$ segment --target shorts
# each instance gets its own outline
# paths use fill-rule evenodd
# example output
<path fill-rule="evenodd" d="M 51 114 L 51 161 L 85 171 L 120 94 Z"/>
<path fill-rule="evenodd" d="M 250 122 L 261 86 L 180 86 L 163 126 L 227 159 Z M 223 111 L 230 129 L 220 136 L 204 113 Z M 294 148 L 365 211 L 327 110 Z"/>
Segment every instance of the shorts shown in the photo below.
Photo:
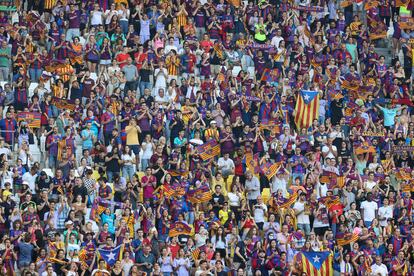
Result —
<path fill-rule="evenodd" d="M 99 60 L 94 60 L 88 59 L 87 61 L 94 64 L 98 64 L 99 62 Z"/>
<path fill-rule="evenodd" d="M 109 59 L 102 59 L 104 60 L 100 60 L 100 64 L 103 65 L 110 65 L 111 64 L 111 60 Z"/>
<path fill-rule="evenodd" d="M 330 228 L 328 227 L 316 227 L 315 229 L 314 227 L 314 231 L 316 235 L 320 236 L 324 236 L 325 232 Z"/>
<path fill-rule="evenodd" d="M 135 155 L 139 154 L 140 148 L 140 146 L 138 145 L 128 145 L 132 151 L 133 151 Z"/>

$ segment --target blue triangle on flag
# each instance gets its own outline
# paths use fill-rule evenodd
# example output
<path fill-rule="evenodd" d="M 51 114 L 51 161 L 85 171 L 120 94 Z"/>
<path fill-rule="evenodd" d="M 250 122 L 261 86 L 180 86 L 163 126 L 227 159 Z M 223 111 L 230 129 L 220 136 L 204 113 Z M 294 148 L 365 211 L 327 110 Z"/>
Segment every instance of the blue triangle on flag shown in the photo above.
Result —
<path fill-rule="evenodd" d="M 98 249 L 99 252 L 101 257 L 108 265 L 113 266 L 118 259 L 120 254 L 122 244 L 112 249 L 107 250 L 105 249 Z"/>
<path fill-rule="evenodd" d="M 318 94 L 318 92 L 316 91 L 305 90 L 301 90 L 301 92 L 300 92 L 303 99 L 305 103 L 305 104 L 309 104 Z"/>
<path fill-rule="evenodd" d="M 327 258 L 329 257 L 330 253 L 331 252 L 302 252 L 306 259 L 318 270 L 319 270 Z"/>

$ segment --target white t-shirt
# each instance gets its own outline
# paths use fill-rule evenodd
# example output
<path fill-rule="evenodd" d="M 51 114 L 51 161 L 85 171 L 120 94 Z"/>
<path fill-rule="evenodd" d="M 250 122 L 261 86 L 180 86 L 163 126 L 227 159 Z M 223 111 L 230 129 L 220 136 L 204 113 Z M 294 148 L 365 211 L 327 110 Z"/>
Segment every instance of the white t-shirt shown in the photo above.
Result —
<path fill-rule="evenodd" d="M 132 151 L 131 154 L 122 154 L 121 159 L 123 161 L 124 161 L 126 162 L 122 164 L 126 166 L 130 165 L 133 165 L 133 162 L 131 161 L 135 160 L 135 155 Z"/>
<path fill-rule="evenodd" d="M 11 184 L 12 187 L 13 185 L 13 173 L 10 171 L 6 171 L 2 173 L 1 182 L 1 188 L 4 189 L 5 187 L 5 183 L 7 182 Z M 31 190 L 33 194 L 34 188 L 33 190 L 29 187 Z"/>
<path fill-rule="evenodd" d="M 323 117 L 325 117 L 326 111 L 327 101 L 323 99 L 322 98 L 319 102 L 319 115 Z"/>
<path fill-rule="evenodd" d="M 45 271 L 40 275 L 42 276 L 46 276 L 49 274 L 47 273 L 49 272 Z M 54 272 L 52 272 L 52 276 L 56 276 L 57 274 Z"/>
<path fill-rule="evenodd" d="M 317 187 L 317 196 L 318 198 L 326 196 L 328 189 L 328 185 L 326 184 L 322 184 L 318 182 Z"/>
<path fill-rule="evenodd" d="M 92 14 L 91 21 L 91 25 L 102 25 L 103 23 L 103 16 L 102 18 L 103 13 L 100 11 L 93 11 Z"/>
<path fill-rule="evenodd" d="M 233 207 L 239 207 L 240 205 L 240 198 L 237 194 L 230 192 L 227 194 L 229 201 L 229 205 Z"/>
<path fill-rule="evenodd" d="M 366 189 L 367 187 L 370 191 L 371 190 L 377 185 L 377 182 L 368 180 L 365 182 Z"/>
<path fill-rule="evenodd" d="M 80 246 L 78 244 L 72 243 L 68 243 L 67 250 L 67 257 L 68 259 L 70 255 L 69 253 L 76 250 L 78 253 L 80 249 Z"/>
<path fill-rule="evenodd" d="M 280 42 L 284 40 L 284 38 L 280 36 L 274 36 L 271 41 L 271 45 L 275 47 L 275 48 L 279 48 L 279 46 Z"/>
<path fill-rule="evenodd" d="M 371 202 L 367 201 L 363 201 L 361 204 L 361 209 L 363 209 L 363 215 L 364 221 L 368 221 L 371 222 L 375 217 L 375 212 L 378 208 L 378 206 L 376 202 L 372 201 Z"/>
<path fill-rule="evenodd" d="M 224 158 L 225 157 L 222 157 L 218 159 L 218 166 L 224 171 L 228 171 L 232 170 L 235 166 L 233 160 L 232 161 L 229 157 L 226 161 Z"/>
<path fill-rule="evenodd" d="M 316 228 L 329 227 L 329 223 L 328 219 L 325 221 L 327 222 L 325 222 L 321 220 L 317 217 L 315 217 L 313 224 L 313 228 Z M 321 207 L 320 205 L 321 209 L 325 208 L 326 210 L 326 215 L 328 215 L 327 213 L 328 211 L 325 205 L 322 204 Z"/>
<path fill-rule="evenodd" d="M 337 150 L 336 146 L 332 145 L 331 148 L 332 146 L 332 151 L 329 148 L 328 146 L 323 146 L 322 151 L 322 153 L 328 153 L 326 157 L 327 158 L 335 158 L 334 154 L 331 152 L 333 151 L 336 152 L 337 152 Z"/>
<path fill-rule="evenodd" d="M 38 174 L 32 175 L 29 170 L 29 172 L 24 173 L 22 177 L 22 181 L 27 181 L 29 185 L 28 184 L 29 188 L 34 195 L 35 191 L 35 182 Z"/>
<path fill-rule="evenodd" d="M 378 209 L 378 217 L 380 218 L 379 222 L 380 226 L 384 226 L 383 227 L 387 226 L 387 219 L 393 217 L 393 207 L 391 206 L 383 206 Z M 381 218 L 386 218 L 383 220 L 381 220 Z"/>
<path fill-rule="evenodd" d="M 153 154 L 152 143 L 143 142 L 142 144 L 143 152 L 142 158 L 145 159 L 150 159 Z"/>
<path fill-rule="evenodd" d="M 271 191 L 272 193 L 276 193 L 279 189 L 282 190 L 284 196 L 287 192 L 287 180 L 284 178 L 280 178 L 276 176 L 277 177 L 274 177 L 272 182 L 271 185 Z"/>
<path fill-rule="evenodd" d="M 7 157 L 8 160 L 11 153 L 10 149 L 5 147 L 1 148 L 0 149 L 0 154 L 5 154 Z"/>
<path fill-rule="evenodd" d="M 388 270 L 385 264 L 377 265 L 375 262 L 371 267 L 372 271 L 372 275 L 379 275 L 384 276 L 388 275 Z"/>
<path fill-rule="evenodd" d="M 165 74 L 160 74 L 158 73 L 162 70 L 161 69 L 158 68 L 154 70 L 154 75 L 156 79 L 155 84 L 155 88 L 164 88 L 165 91 L 166 83 L 167 81 L 166 76 L 168 76 L 168 73 L 166 69 L 164 68 L 162 69 L 163 73 Z M 158 93 L 158 89 L 156 89 L 157 95 Z M 155 96 L 154 94 L 153 96 Z"/>
<path fill-rule="evenodd" d="M 174 45 L 166 45 L 165 48 L 164 52 L 166 53 L 164 54 L 168 54 L 171 50 L 173 50 L 177 53 L 178 52 L 178 48 Z"/>
<path fill-rule="evenodd" d="M 306 203 L 297 201 L 294 205 L 293 208 L 294 209 L 300 212 L 302 212 L 301 213 L 297 215 L 297 223 L 302 224 L 310 224 L 309 215 L 307 215 L 303 212 L 305 209 L 305 204 Z"/>
<path fill-rule="evenodd" d="M 105 25 L 109 25 L 113 16 L 118 14 L 119 13 L 115 10 L 106 10 L 105 13 Z"/>
<path fill-rule="evenodd" d="M 254 207 L 254 219 L 256 223 L 261 223 L 265 221 L 265 214 L 267 211 L 267 206 L 263 203 L 261 204 L 256 204 L 256 206 L 260 206 L 261 208 L 256 207 L 255 209 Z"/>

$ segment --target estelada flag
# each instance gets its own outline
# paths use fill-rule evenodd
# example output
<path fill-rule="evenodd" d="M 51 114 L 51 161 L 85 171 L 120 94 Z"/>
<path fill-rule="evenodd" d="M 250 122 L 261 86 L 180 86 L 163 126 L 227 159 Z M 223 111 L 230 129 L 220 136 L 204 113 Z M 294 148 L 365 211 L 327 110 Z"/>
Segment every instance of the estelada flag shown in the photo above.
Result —
<path fill-rule="evenodd" d="M 312 124 L 314 119 L 318 119 L 319 115 L 319 92 L 306 90 L 301 90 L 298 95 L 295 110 L 295 123 L 299 130 L 303 128 L 303 127 L 308 128 Z"/>
<path fill-rule="evenodd" d="M 204 161 L 211 159 L 220 154 L 220 146 L 218 142 L 214 139 L 212 139 L 201 145 L 196 148 L 196 149 L 201 159 Z"/>
<path fill-rule="evenodd" d="M 324 197 L 320 197 L 318 201 L 325 205 L 328 209 L 335 205 L 337 205 L 341 203 L 339 197 L 337 196 L 326 196 Z"/>
<path fill-rule="evenodd" d="M 173 237 L 181 235 L 190 235 L 192 231 L 192 228 L 186 223 L 177 221 L 171 225 L 169 232 L 169 237 Z"/>
<path fill-rule="evenodd" d="M 357 234 L 353 233 L 346 233 L 339 237 L 338 236 L 336 237 L 337 243 L 337 244 L 342 246 L 358 241 L 359 237 Z"/>
<path fill-rule="evenodd" d="M 333 276 L 332 255 L 328 250 L 324 252 L 302 252 L 302 261 L 303 271 L 307 275 L 320 276 Z"/>
<path fill-rule="evenodd" d="M 265 176 L 270 180 L 276 174 L 278 170 L 281 165 L 281 162 L 276 163 L 272 164 L 271 162 L 266 162 L 268 163 L 263 164 L 260 168 Z"/>
<path fill-rule="evenodd" d="M 207 185 L 204 185 L 197 189 L 189 190 L 187 193 L 187 198 L 190 202 L 195 203 L 202 203 L 210 201 L 212 198 L 212 194 L 210 190 Z"/>

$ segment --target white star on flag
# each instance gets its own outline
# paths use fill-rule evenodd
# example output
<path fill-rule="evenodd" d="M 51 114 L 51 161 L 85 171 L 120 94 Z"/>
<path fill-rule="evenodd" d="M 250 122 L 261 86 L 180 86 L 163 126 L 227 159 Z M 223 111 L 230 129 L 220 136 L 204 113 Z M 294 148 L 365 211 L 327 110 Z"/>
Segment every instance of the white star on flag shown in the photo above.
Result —
<path fill-rule="evenodd" d="M 305 95 L 304 97 L 305 101 L 308 101 L 310 99 L 309 95 Z"/>
<path fill-rule="evenodd" d="M 115 256 L 117 256 L 112 252 L 110 252 L 107 257 L 108 257 L 108 261 L 115 260 Z"/>
<path fill-rule="evenodd" d="M 318 256 L 314 256 L 316 257 L 313 257 L 313 259 L 315 263 L 319 263 L 320 258 Z"/>

